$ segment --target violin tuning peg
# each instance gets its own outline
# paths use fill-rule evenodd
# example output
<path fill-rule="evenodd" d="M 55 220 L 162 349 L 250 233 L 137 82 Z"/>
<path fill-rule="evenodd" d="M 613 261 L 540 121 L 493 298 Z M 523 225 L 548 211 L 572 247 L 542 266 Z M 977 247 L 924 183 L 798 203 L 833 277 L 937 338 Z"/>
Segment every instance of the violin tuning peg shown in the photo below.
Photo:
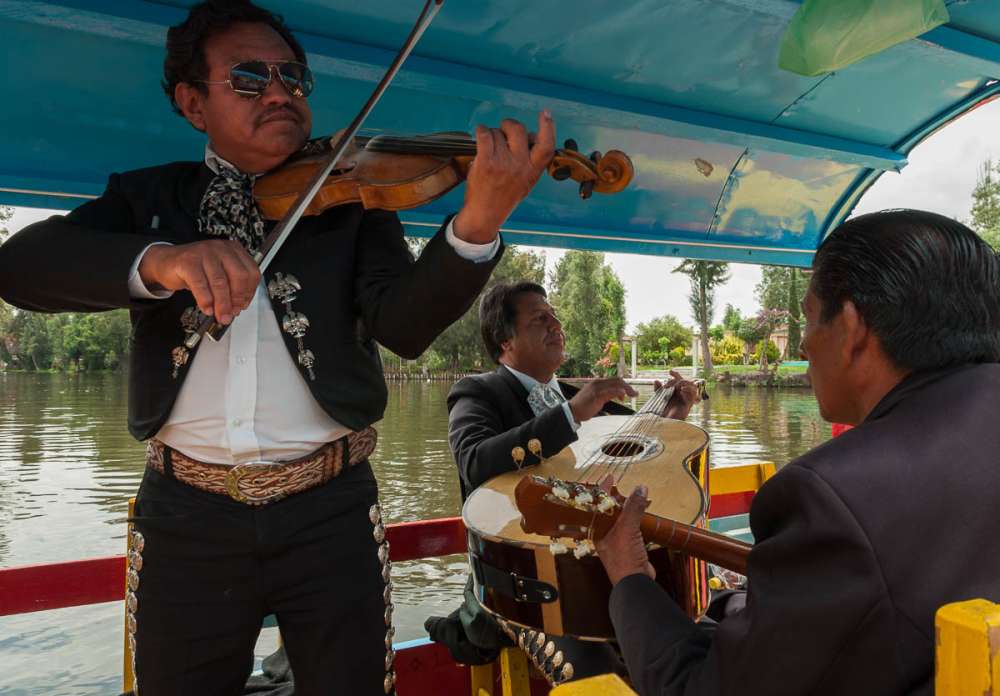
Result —
<path fill-rule="evenodd" d="M 571 175 L 571 170 L 569 166 L 564 166 L 556 169 L 551 174 L 552 178 L 558 181 L 562 181 L 568 179 Z"/>
<path fill-rule="evenodd" d="M 602 152 L 596 150 L 590 153 L 589 158 L 592 162 L 597 163 L 601 160 L 602 156 Z"/>
<path fill-rule="evenodd" d="M 581 183 L 579 191 L 580 198 L 585 200 L 590 198 L 592 196 L 594 185 L 594 180 L 588 180 Z"/>
<path fill-rule="evenodd" d="M 529 451 L 538 458 L 541 459 L 542 457 L 542 446 L 540 440 L 536 438 L 532 438 L 527 443 Z"/>
<path fill-rule="evenodd" d="M 564 149 L 570 151 L 578 151 L 579 148 L 576 140 L 571 138 L 564 141 Z"/>
<path fill-rule="evenodd" d="M 522 466 L 526 455 L 524 448 L 517 446 L 512 449 L 511 455 L 516 465 L 519 470 Z"/>

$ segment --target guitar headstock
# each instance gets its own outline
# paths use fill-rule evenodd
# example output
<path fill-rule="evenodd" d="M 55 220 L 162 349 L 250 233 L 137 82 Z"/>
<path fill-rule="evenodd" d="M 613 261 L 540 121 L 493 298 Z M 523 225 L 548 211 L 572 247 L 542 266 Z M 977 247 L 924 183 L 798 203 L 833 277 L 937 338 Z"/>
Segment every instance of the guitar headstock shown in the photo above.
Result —
<path fill-rule="evenodd" d="M 598 485 L 564 481 L 530 474 L 521 479 L 514 491 L 515 503 L 522 516 L 521 527 L 526 532 L 549 537 L 554 541 L 550 548 L 555 555 L 570 550 L 566 542 L 577 542 L 574 553 L 578 558 L 593 552 L 593 542 L 600 539 L 610 530 L 620 513 L 625 500 L 614 486 L 607 490 Z"/>

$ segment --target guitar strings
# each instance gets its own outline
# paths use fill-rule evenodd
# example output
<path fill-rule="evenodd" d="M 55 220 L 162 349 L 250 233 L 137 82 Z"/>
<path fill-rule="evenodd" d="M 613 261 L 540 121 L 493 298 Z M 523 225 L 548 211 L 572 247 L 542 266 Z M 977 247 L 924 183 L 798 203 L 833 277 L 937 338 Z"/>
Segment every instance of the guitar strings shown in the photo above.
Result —
<path fill-rule="evenodd" d="M 657 391 L 639 412 L 628 419 L 606 439 L 612 441 L 611 449 L 606 452 L 603 446 L 596 449 L 584 463 L 584 467 L 576 481 L 583 483 L 599 483 L 605 475 L 610 474 L 615 478 L 616 483 L 623 478 L 632 462 L 632 457 L 622 463 L 621 458 L 628 449 L 637 445 L 636 441 L 651 434 L 656 424 L 656 420 L 645 416 L 659 414 L 675 390 L 664 388 Z M 593 479 L 589 480 L 594 472 L 599 472 Z M 616 472 L 620 468 L 620 473 Z"/>

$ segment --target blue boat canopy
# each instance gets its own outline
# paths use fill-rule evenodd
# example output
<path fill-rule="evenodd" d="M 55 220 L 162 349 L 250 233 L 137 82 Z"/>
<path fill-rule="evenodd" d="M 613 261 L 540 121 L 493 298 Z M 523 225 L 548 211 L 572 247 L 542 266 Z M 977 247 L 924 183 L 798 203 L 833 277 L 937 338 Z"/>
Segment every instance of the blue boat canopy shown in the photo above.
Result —
<path fill-rule="evenodd" d="M 545 178 L 505 225 L 505 238 L 514 243 L 757 263 L 808 265 L 819 242 L 849 213 L 864 191 L 884 172 L 901 170 L 912 147 L 933 131 L 1000 92 L 1000 1 L 972 0 L 949 3 L 950 22 L 833 73 L 807 78 L 777 68 L 780 39 L 800 4 L 792 0 L 448 0 L 368 123 L 369 127 L 404 133 L 467 131 L 512 116 L 532 126 L 542 108 L 552 109 L 560 138 L 573 137 L 584 151 L 620 149 L 632 156 L 637 176 L 625 192 L 581 201 L 574 184 Z M 0 119 L 0 204 L 69 209 L 102 192 L 108 173 L 202 156 L 203 136 L 172 112 L 160 87 L 166 28 L 184 19 L 187 0 L 0 0 L 6 96 Z M 315 135 L 334 132 L 350 121 L 394 55 L 422 6 L 422 0 L 260 0 L 260 4 L 280 12 L 301 39 L 318 79 L 313 98 Z M 426 235 L 462 202 L 460 189 L 427 206 L 400 214 L 411 234 Z"/>

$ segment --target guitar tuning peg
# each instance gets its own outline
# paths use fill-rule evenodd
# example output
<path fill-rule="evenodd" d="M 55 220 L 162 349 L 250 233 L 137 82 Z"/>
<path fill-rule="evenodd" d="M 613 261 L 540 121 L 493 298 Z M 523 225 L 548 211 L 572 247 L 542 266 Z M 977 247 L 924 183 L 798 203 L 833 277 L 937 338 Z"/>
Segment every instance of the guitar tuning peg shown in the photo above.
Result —
<path fill-rule="evenodd" d="M 511 450 L 511 455 L 518 469 L 522 468 L 523 464 L 526 454 L 524 448 L 517 446 Z"/>
<path fill-rule="evenodd" d="M 538 458 L 542 460 L 542 446 L 540 440 L 536 438 L 532 438 L 527 443 L 529 451 Z"/>
<path fill-rule="evenodd" d="M 589 180 L 581 182 L 579 192 L 580 198 L 584 200 L 588 199 L 592 196 L 594 185 L 594 180 Z"/>
<path fill-rule="evenodd" d="M 569 138 L 564 141 L 564 149 L 570 151 L 578 151 L 578 145 L 575 139 Z"/>

